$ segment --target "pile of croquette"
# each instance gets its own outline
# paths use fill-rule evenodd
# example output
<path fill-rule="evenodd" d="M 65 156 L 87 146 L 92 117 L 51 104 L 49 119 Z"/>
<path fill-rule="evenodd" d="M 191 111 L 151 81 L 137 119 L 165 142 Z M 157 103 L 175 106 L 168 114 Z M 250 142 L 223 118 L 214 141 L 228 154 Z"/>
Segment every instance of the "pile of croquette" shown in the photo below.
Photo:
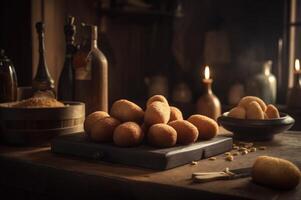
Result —
<path fill-rule="evenodd" d="M 218 131 L 218 124 L 212 119 L 203 115 L 196 114 L 190 116 L 187 120 L 183 119 L 183 115 L 180 109 L 169 105 L 169 103 L 165 97 L 161 95 L 154 95 L 147 100 L 145 112 L 141 107 L 134 103 L 125 99 L 121 99 L 114 102 L 110 110 L 110 114 L 103 111 L 97 111 L 87 116 L 84 125 L 85 134 L 89 140 L 100 143 L 111 142 L 120 147 L 132 147 L 137 146 L 144 142 L 152 146 L 160 148 L 165 148 L 175 146 L 176 144 L 183 145 L 187 145 L 195 142 L 198 140 L 209 140 L 216 136 Z"/>

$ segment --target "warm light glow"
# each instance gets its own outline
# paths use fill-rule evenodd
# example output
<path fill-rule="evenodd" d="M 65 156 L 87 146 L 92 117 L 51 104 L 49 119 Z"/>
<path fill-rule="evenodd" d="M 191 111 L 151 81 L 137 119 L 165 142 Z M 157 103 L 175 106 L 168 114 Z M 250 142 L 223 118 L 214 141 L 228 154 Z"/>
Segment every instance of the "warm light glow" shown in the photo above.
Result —
<path fill-rule="evenodd" d="M 296 71 L 300 71 L 300 63 L 299 59 L 296 59 L 295 62 L 295 69 Z"/>
<path fill-rule="evenodd" d="M 205 66 L 205 70 L 204 73 L 205 79 L 209 79 L 210 77 L 210 71 L 209 66 Z"/>

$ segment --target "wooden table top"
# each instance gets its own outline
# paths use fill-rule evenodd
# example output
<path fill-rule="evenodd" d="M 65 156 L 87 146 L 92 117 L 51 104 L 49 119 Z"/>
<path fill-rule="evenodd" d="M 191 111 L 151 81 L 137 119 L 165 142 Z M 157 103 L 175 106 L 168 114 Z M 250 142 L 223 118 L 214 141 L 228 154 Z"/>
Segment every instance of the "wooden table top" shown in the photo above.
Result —
<path fill-rule="evenodd" d="M 181 199 L 194 198 L 198 197 L 202 199 L 301 199 L 301 184 L 298 185 L 296 189 L 288 191 L 279 191 L 258 185 L 252 182 L 250 177 L 233 180 L 208 182 L 210 183 L 194 184 L 190 179 L 192 172 L 202 172 L 223 170 L 227 167 L 234 169 L 251 167 L 257 156 L 262 155 L 267 155 L 280 157 L 291 161 L 301 168 L 301 132 L 288 132 L 286 133 L 278 134 L 274 140 L 270 142 L 254 142 L 255 146 L 267 146 L 267 150 L 258 150 L 255 152 L 244 155 L 235 156 L 234 161 L 230 162 L 225 160 L 225 155 L 219 155 L 215 161 L 205 160 L 198 161 L 197 165 L 187 165 L 164 171 L 157 171 L 97 161 L 85 160 L 73 157 L 58 155 L 51 153 L 50 147 L 15 147 L 0 145 L 0 184 L 12 185 L 25 190 L 32 190 L 37 191 L 43 194 L 50 194 L 54 197 L 79 199 L 77 198 L 97 197 L 117 199 L 121 197 L 132 199 Z"/>

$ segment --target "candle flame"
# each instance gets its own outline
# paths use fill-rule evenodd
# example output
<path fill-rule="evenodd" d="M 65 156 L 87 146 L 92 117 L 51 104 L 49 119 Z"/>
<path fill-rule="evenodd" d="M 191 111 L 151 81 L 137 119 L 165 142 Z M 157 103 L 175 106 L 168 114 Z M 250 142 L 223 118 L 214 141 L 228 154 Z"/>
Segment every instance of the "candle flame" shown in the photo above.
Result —
<path fill-rule="evenodd" d="M 300 71 L 300 63 L 299 59 L 296 59 L 295 62 L 295 69 L 296 71 Z"/>
<path fill-rule="evenodd" d="M 205 66 L 205 70 L 204 73 L 205 79 L 209 79 L 210 77 L 210 71 L 209 66 Z"/>

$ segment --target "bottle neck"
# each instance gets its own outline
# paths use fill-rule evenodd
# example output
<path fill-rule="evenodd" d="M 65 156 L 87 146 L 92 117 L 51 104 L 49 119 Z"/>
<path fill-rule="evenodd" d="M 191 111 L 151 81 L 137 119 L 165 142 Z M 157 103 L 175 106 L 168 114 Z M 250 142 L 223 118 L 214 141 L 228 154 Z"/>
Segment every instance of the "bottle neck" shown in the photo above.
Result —
<path fill-rule="evenodd" d="M 98 48 L 97 44 L 97 40 L 92 38 L 91 41 L 91 49 L 97 49 Z"/>
<path fill-rule="evenodd" d="M 203 80 L 204 88 L 206 94 L 212 94 L 212 80 Z"/>

